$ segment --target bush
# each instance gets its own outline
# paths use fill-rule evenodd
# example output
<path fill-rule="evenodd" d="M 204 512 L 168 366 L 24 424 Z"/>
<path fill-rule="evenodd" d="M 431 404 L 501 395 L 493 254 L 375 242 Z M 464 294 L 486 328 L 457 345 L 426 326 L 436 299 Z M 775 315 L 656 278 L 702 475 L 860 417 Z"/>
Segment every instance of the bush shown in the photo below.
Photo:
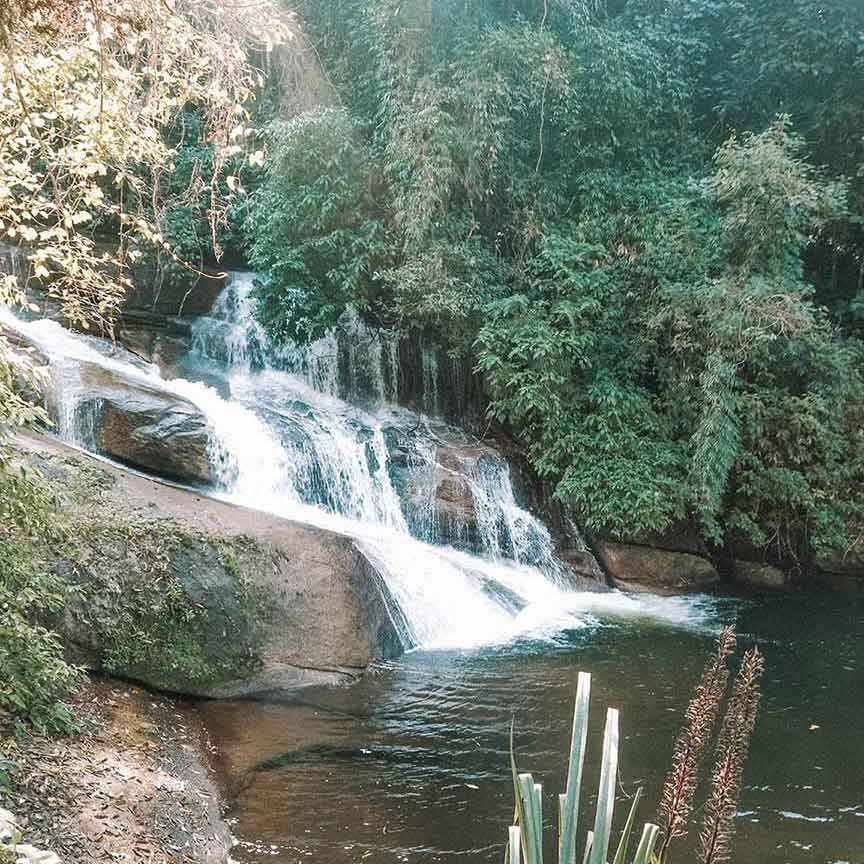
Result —
<path fill-rule="evenodd" d="M 65 701 L 81 683 L 83 672 L 66 662 L 59 636 L 45 626 L 46 619 L 62 610 L 68 588 L 62 579 L 41 566 L 39 551 L 42 542 L 62 542 L 54 506 L 40 485 L 41 478 L 0 469 L 0 620 L 0 668 L 4 672 L 0 684 L 0 723 L 5 713 L 7 722 L 16 733 L 29 726 L 38 732 L 68 734 L 76 729 L 74 718 Z"/>
<path fill-rule="evenodd" d="M 266 277 L 259 290 L 263 320 L 278 339 L 314 338 L 335 324 L 348 304 L 360 310 L 368 308 L 377 291 L 376 273 L 386 253 L 384 222 L 373 193 L 374 166 L 354 124 L 343 110 L 328 109 L 308 112 L 288 122 L 275 123 L 270 130 L 272 148 L 266 180 L 250 199 L 249 231 L 252 238 L 249 263 Z"/>

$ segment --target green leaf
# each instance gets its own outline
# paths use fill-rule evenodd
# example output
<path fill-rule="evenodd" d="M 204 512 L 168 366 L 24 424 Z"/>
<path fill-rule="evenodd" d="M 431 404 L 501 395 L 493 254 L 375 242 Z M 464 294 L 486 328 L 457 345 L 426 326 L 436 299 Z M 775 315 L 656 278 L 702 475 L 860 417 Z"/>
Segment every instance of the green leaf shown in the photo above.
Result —
<path fill-rule="evenodd" d="M 616 787 L 619 738 L 619 713 L 617 709 L 609 708 L 605 727 L 600 782 L 594 828 L 594 840 L 588 864 L 606 864 L 611 834 L 614 811 L 614 803 Z"/>

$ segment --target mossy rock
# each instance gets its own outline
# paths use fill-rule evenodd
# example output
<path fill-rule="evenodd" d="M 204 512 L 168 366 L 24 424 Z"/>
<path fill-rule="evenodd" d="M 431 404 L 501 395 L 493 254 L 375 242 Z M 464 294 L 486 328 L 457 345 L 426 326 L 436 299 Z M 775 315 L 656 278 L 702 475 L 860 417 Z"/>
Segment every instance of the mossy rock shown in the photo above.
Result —
<path fill-rule="evenodd" d="M 710 561 L 698 555 L 630 544 L 597 541 L 594 548 L 613 584 L 620 588 L 658 594 L 682 594 L 708 591 L 715 587 L 719 581 L 717 570 Z"/>
<path fill-rule="evenodd" d="M 396 656 L 402 649 L 382 580 L 352 538 L 227 504 L 137 475 L 70 451 L 55 441 L 30 438 L 26 461 L 39 467 L 60 502 L 65 539 L 35 552 L 72 587 L 63 614 L 56 623 L 74 658 L 91 668 L 174 692 L 213 697 L 236 696 L 262 690 L 352 679 L 374 660 Z"/>

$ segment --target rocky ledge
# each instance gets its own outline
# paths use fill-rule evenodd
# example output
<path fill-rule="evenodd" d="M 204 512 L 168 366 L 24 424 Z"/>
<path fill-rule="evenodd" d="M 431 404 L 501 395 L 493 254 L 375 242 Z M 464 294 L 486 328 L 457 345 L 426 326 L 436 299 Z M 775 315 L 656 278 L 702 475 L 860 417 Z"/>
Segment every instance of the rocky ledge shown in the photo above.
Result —
<path fill-rule="evenodd" d="M 390 612 L 387 593 L 375 569 L 350 537 L 210 499 L 191 491 L 133 474 L 43 437 L 23 435 L 17 440 L 20 460 L 40 470 L 60 500 L 63 542 L 47 541 L 40 547 L 22 551 L 58 571 L 74 588 L 61 619 L 55 622 L 74 658 L 91 669 L 138 681 L 161 690 L 212 697 L 239 696 L 263 690 L 353 680 L 372 661 L 397 655 L 402 649 Z"/>

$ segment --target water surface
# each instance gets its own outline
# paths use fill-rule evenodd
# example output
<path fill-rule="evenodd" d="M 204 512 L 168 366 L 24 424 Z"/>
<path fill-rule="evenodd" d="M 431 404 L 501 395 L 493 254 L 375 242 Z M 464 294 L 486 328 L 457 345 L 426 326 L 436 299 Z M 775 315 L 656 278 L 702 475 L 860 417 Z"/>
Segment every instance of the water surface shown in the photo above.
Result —
<path fill-rule="evenodd" d="M 681 714 L 712 646 L 712 636 L 704 626 L 602 616 L 587 626 L 548 637 L 459 652 L 415 652 L 376 670 L 355 686 L 307 691 L 300 700 L 213 704 L 203 708 L 220 753 L 220 766 L 234 799 L 231 814 L 240 844 L 233 855 L 239 862 L 312 862 L 499 862 L 513 804 L 508 769 L 509 724 L 515 717 L 519 766 L 543 782 L 549 841 L 554 796 L 563 789 L 566 752 L 577 669 L 594 673 L 588 776 L 596 788 L 603 705 L 622 709 L 622 741 L 618 825 L 634 789 L 643 784 L 646 792 L 641 820 L 653 818 Z M 864 862 L 864 599 L 827 595 L 715 601 L 711 623 L 736 622 L 742 645 L 759 642 L 767 661 L 763 703 L 748 762 L 738 814 L 735 861 L 774 863 Z M 674 859 L 692 861 L 686 842 Z"/>

